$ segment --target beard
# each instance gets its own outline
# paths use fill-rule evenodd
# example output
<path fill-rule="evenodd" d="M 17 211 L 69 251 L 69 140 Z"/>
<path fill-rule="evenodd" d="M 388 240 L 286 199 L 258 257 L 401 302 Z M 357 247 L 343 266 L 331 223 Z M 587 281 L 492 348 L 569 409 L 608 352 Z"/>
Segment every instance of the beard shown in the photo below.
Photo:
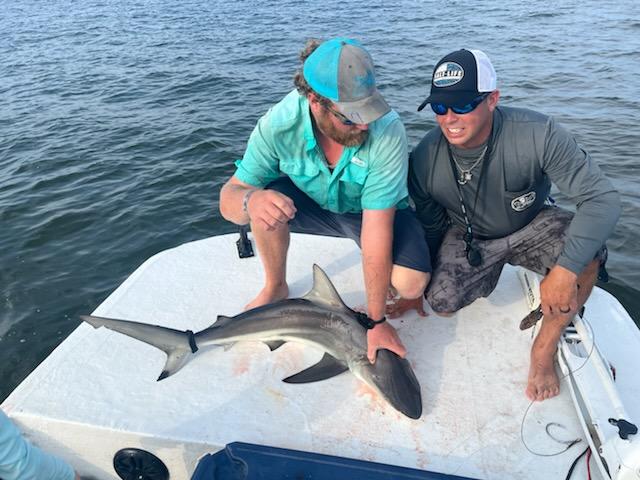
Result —
<path fill-rule="evenodd" d="M 339 130 L 332 122 L 330 117 L 331 113 L 325 110 L 324 114 L 315 118 L 316 124 L 319 130 L 325 135 L 334 141 L 344 146 L 349 147 L 357 146 L 363 144 L 368 136 L 368 130 L 361 130 L 354 126 L 349 127 L 345 126 L 345 127 L 350 129 L 347 131 Z"/>

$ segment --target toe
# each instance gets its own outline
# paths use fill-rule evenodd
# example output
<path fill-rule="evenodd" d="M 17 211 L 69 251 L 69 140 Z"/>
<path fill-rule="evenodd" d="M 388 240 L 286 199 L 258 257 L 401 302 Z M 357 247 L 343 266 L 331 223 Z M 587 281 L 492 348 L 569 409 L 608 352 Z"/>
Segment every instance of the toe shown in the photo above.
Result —
<path fill-rule="evenodd" d="M 536 400 L 537 392 L 535 388 L 530 384 L 525 388 L 525 393 L 527 397 L 530 401 L 534 401 Z"/>

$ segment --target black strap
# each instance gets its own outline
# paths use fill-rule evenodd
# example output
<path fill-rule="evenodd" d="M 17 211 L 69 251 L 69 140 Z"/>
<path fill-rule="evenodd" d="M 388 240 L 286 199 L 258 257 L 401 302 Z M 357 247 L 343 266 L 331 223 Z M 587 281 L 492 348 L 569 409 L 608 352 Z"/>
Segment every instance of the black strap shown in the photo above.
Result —
<path fill-rule="evenodd" d="M 457 188 L 459 200 L 466 227 L 466 232 L 464 236 L 464 240 L 468 251 L 471 247 L 472 242 L 474 238 L 471 221 L 475 215 L 478 198 L 485 172 L 488 167 L 489 160 L 492 149 L 493 141 L 493 124 L 489 137 L 487 147 L 483 156 L 482 164 L 472 210 L 471 213 L 471 218 L 469 218 L 460 186 L 457 180 L 455 183 Z M 447 147 L 448 155 L 454 178 L 455 180 L 457 176 L 457 170 L 453 160 L 453 156 L 449 142 L 447 141 Z"/>
<path fill-rule="evenodd" d="M 356 319 L 364 328 L 369 329 L 373 329 L 377 325 L 382 323 L 386 321 L 386 316 L 379 320 L 374 320 L 370 318 L 366 313 L 356 312 Z"/>
<path fill-rule="evenodd" d="M 198 348 L 196 344 L 194 332 L 188 329 L 185 333 L 187 334 L 188 338 L 189 345 L 191 349 L 192 353 L 196 353 L 198 350 Z"/>

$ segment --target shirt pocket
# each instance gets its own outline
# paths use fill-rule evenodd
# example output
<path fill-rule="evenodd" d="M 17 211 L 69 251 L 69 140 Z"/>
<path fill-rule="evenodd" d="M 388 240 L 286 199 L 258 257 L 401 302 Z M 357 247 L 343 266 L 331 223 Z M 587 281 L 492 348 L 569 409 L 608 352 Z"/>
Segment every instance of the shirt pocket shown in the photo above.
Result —
<path fill-rule="evenodd" d="M 279 167 L 281 172 L 293 180 L 300 180 L 305 181 L 317 177 L 319 173 L 319 166 L 309 161 L 300 160 L 302 161 L 281 161 Z"/>
<path fill-rule="evenodd" d="M 343 195 L 352 199 L 360 199 L 365 182 L 369 173 L 368 169 L 362 166 L 358 166 L 354 164 L 349 164 L 342 173 L 339 180 L 340 190 Z"/>
<path fill-rule="evenodd" d="M 535 182 L 530 181 L 530 179 L 526 179 L 526 181 L 518 183 L 514 183 L 506 188 L 505 193 L 506 196 L 511 198 L 516 197 L 531 191 L 534 191 L 536 188 Z"/>
<path fill-rule="evenodd" d="M 518 196 L 527 192 L 535 188 L 536 178 L 535 172 L 531 170 L 535 164 L 536 165 L 537 160 L 533 158 L 526 158 L 519 162 L 514 161 L 509 163 L 509 167 L 504 169 L 504 174 L 505 190 L 508 195 Z"/>

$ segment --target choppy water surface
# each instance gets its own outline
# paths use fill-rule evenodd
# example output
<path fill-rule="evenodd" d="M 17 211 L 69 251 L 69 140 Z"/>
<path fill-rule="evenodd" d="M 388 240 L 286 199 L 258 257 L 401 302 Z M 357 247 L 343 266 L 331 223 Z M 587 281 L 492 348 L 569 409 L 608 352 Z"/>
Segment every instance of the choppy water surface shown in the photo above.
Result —
<path fill-rule="evenodd" d="M 623 196 L 624 212 L 610 244 L 610 287 L 637 319 L 640 315 L 640 262 L 636 238 L 640 233 L 637 154 L 640 141 L 640 21 L 627 13 L 635 11 L 635 2 L 567 1 L 559 7 L 536 2 L 400 2 L 391 7 L 382 2 L 363 4 L 330 0 L 303 5 L 298 2 L 211 2 L 102 1 L 2 2 L 0 6 L 0 290 L 0 399 L 4 398 L 79 322 L 77 314 L 90 312 L 150 255 L 181 243 L 233 230 L 217 213 L 218 188 L 233 171 L 232 161 L 241 155 L 256 119 L 292 88 L 291 77 L 297 66 L 297 54 L 306 39 L 346 35 L 361 39 L 373 54 L 382 92 L 404 120 L 412 146 L 434 125 L 433 114 L 415 111 L 427 93 L 432 66 L 444 54 L 461 47 L 485 49 L 498 71 L 503 104 L 530 107 L 558 117 L 602 166 Z"/>

